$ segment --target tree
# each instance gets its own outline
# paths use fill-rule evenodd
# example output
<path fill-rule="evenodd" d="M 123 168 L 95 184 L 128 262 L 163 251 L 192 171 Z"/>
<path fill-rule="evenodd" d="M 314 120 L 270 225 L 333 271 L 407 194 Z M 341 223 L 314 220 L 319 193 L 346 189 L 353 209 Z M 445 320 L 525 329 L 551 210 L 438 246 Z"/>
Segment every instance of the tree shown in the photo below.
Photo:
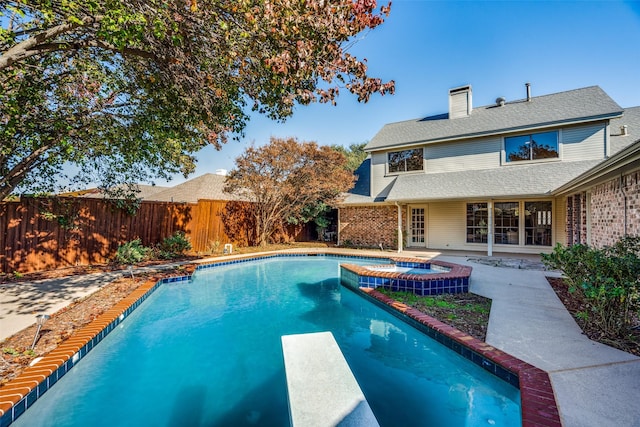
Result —
<path fill-rule="evenodd" d="M 346 167 L 349 171 L 354 172 L 362 163 L 366 159 L 368 154 L 363 150 L 367 143 L 353 143 L 346 147 L 339 145 L 332 145 L 331 148 L 341 153 L 347 158 Z"/>
<path fill-rule="evenodd" d="M 261 147 L 249 147 L 236 161 L 236 166 L 230 173 L 226 180 L 225 191 L 233 193 L 238 192 L 245 195 L 253 204 L 252 210 L 255 221 L 256 242 L 263 246 L 267 244 L 271 236 L 291 218 L 303 221 L 309 206 L 315 206 L 321 203 L 330 205 L 336 202 L 341 194 L 352 187 L 354 179 L 353 174 L 346 170 L 345 165 L 346 159 L 342 154 L 327 146 L 319 146 L 314 142 L 299 142 L 294 138 L 283 139 L 272 138 L 269 144 Z"/>
<path fill-rule="evenodd" d="M 76 183 L 99 182 L 104 189 L 126 182 L 167 178 L 178 172 L 188 175 L 195 167 L 194 153 L 209 143 L 218 148 L 232 135 L 239 138 L 246 123 L 248 108 L 280 121 L 291 115 L 295 105 L 319 101 L 334 104 L 342 87 L 366 102 L 373 93 L 393 93 L 394 83 L 368 77 L 366 64 L 346 52 L 357 34 L 380 25 L 389 12 L 389 6 L 377 7 L 374 0 L 267 0 L 98 0 L 73 2 L 64 0 L 0 0 L 0 200 L 18 187 L 29 191 L 52 191 L 63 163 L 75 164 L 79 172 L 71 177 Z"/>

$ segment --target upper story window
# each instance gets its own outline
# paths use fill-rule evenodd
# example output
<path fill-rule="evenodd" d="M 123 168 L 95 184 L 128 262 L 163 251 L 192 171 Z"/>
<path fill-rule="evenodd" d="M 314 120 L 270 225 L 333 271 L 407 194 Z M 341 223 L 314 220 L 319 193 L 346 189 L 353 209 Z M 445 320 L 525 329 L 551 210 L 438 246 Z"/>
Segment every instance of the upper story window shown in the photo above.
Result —
<path fill-rule="evenodd" d="M 505 138 L 505 159 L 507 163 L 511 162 L 558 158 L 559 156 L 558 131 L 538 133 Z"/>
<path fill-rule="evenodd" d="M 388 152 L 388 172 L 393 173 L 402 172 L 419 171 L 423 170 L 423 149 L 421 148 L 392 152 Z"/>

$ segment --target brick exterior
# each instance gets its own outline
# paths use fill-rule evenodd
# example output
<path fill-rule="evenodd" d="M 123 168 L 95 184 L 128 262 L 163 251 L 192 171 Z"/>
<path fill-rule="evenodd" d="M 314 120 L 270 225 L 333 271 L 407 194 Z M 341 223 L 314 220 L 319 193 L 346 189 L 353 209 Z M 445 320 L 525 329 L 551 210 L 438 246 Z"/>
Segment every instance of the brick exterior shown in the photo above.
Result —
<path fill-rule="evenodd" d="M 570 244 L 587 243 L 587 211 L 586 200 L 587 202 L 586 192 L 583 192 L 567 197 L 567 243 Z"/>
<path fill-rule="evenodd" d="M 591 242 L 593 246 L 600 247 L 612 244 L 625 235 L 640 235 L 640 171 L 636 171 L 593 187 L 591 191 Z"/>
<path fill-rule="evenodd" d="M 590 190 L 590 203 L 588 208 L 591 216 L 590 230 L 591 234 L 591 246 L 600 247 L 612 244 L 625 235 L 640 235 L 640 171 L 635 171 L 594 186 Z M 587 243 L 587 202 L 586 192 L 570 195 L 567 199 L 567 244 Z"/>
<path fill-rule="evenodd" d="M 339 243 L 343 245 L 347 244 L 364 247 L 378 247 L 379 243 L 382 243 L 385 249 L 397 249 L 398 245 L 397 236 L 398 221 L 397 212 L 397 207 L 393 206 L 382 206 L 378 207 L 368 206 L 361 206 L 357 207 L 343 207 L 339 209 L 339 216 L 340 220 L 339 231 Z"/>

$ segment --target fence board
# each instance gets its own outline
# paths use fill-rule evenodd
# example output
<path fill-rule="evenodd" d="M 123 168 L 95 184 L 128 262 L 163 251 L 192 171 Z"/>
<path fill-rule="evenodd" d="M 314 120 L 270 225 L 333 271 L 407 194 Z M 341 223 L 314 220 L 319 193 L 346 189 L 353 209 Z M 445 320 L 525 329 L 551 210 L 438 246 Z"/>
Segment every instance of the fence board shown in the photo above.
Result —
<path fill-rule="evenodd" d="M 15 271 L 23 273 L 72 266 L 104 263 L 113 258 L 120 244 L 139 238 L 145 246 L 154 245 L 178 231 L 183 231 L 190 239 L 193 253 L 208 253 L 214 248 L 221 248 L 227 243 L 246 243 L 252 233 L 250 228 L 251 219 L 246 216 L 246 211 L 234 211 L 242 226 L 233 230 L 234 236 L 228 235 L 221 217 L 229 202 L 212 200 L 199 200 L 197 204 L 143 201 L 135 215 L 130 215 L 104 199 L 74 198 L 55 198 L 24 198 L 18 201 L 0 203 L 0 273 L 11 273 Z M 289 235 L 300 241 L 309 234 L 305 227 L 296 226 L 289 229 Z"/>
<path fill-rule="evenodd" d="M 145 246 L 156 244 L 178 231 L 184 231 L 191 240 L 194 253 L 204 253 L 217 241 L 221 245 L 234 241 L 225 234 L 220 215 L 226 205 L 225 201 L 202 200 L 195 204 L 143 201 L 136 215 L 130 215 L 107 201 L 99 199 L 63 198 L 24 198 L 18 201 L 0 203 L 0 273 L 37 271 L 81 264 L 104 263 L 113 257 L 119 245 L 139 237 Z"/>

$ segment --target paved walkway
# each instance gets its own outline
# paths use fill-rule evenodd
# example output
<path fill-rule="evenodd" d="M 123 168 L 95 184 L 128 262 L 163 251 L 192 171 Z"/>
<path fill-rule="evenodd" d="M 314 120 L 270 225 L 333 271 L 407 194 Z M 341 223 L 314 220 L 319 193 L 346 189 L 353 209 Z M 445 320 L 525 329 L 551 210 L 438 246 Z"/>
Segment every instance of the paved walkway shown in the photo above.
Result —
<path fill-rule="evenodd" d="M 52 314 L 60 310 L 76 300 L 92 294 L 103 286 L 118 278 L 131 274 L 125 270 L 121 271 L 106 272 L 27 282 L 8 283 L 0 284 L 0 343 L 8 337 L 35 323 L 36 314 Z M 156 271 L 171 268 L 180 263 L 141 268 L 135 268 L 133 273 L 144 271 Z"/>
<path fill-rule="evenodd" d="M 436 257 L 445 261 L 473 266 L 470 291 L 493 299 L 487 338 L 488 343 L 539 368 L 549 372 L 564 427 L 614 426 L 619 427 L 640 427 L 640 358 L 592 341 L 585 337 L 544 277 L 553 273 L 539 270 L 539 256 L 497 256 L 490 258 L 453 252 L 404 251 L 403 256 Z M 36 313 L 53 313 L 77 298 L 88 295 L 123 273 L 115 272 L 27 283 L 0 285 L 0 341 L 34 322 Z"/>
<path fill-rule="evenodd" d="M 469 262 L 463 257 L 440 256 L 439 259 L 473 266 L 470 291 L 493 299 L 486 342 L 549 373 L 551 379 L 563 425 L 567 427 L 640 426 L 640 358 L 588 339 L 582 332 L 544 277 L 551 272 L 498 267 Z"/>

